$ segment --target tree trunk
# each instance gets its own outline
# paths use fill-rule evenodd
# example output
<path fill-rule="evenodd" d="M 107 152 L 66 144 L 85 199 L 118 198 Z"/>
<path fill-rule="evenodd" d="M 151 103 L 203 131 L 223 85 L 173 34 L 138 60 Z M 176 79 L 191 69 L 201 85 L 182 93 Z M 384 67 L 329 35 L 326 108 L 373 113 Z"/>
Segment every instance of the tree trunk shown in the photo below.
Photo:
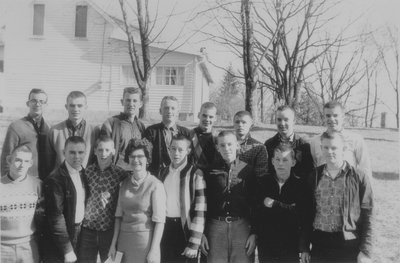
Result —
<path fill-rule="evenodd" d="M 254 48 L 253 27 L 251 13 L 251 6 L 252 4 L 250 0 L 242 0 L 241 13 L 242 26 L 243 40 L 243 62 L 246 91 L 245 106 L 245 110 L 250 112 L 253 116 L 254 120 L 257 121 L 257 104 L 254 97 L 254 93 L 257 89 L 257 85 L 255 68 L 254 55 Z"/>

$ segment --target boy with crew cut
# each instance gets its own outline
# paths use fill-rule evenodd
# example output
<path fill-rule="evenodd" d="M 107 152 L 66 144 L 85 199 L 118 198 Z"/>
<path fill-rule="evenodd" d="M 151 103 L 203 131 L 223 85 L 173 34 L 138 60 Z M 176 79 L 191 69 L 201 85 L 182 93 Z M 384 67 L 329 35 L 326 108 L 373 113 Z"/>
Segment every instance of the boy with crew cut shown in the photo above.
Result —
<path fill-rule="evenodd" d="M 62 164 L 49 175 L 44 182 L 45 204 L 45 214 L 47 219 L 48 227 L 45 228 L 43 241 L 44 248 L 44 263 L 51 263 L 58 262 L 71 263 L 77 261 L 81 227 L 82 222 L 84 218 L 86 197 L 87 197 L 88 190 L 85 178 L 85 171 L 82 165 L 85 159 L 86 151 L 86 145 L 84 139 L 78 136 L 71 136 L 66 140 L 63 152 L 65 159 Z"/>
<path fill-rule="evenodd" d="M 1 176 L 5 176 L 9 171 L 9 166 L 6 159 L 18 145 L 26 144 L 32 151 L 33 157 L 33 164 L 28 171 L 29 174 L 44 179 L 45 157 L 44 155 L 46 139 L 50 126 L 43 118 L 43 113 L 47 106 L 48 97 L 44 90 L 40 89 L 32 89 L 29 94 L 26 104 L 29 108 L 29 112 L 27 116 L 23 118 L 11 123 L 7 130 L 3 145 L 1 156 Z"/>
<path fill-rule="evenodd" d="M 358 134 L 349 131 L 344 128 L 343 125 L 345 114 L 343 106 L 338 101 L 330 101 L 324 105 L 323 111 L 324 111 L 325 124 L 328 132 L 336 131 L 342 133 L 345 141 L 346 149 L 344 155 L 344 159 L 352 166 L 361 170 L 372 180 L 372 174 L 371 163 L 368 149 L 362 136 Z M 310 142 L 311 153 L 313 157 L 314 165 L 316 167 L 326 163 L 325 159 L 322 152 L 321 144 L 321 136 L 317 134 Z"/>
<path fill-rule="evenodd" d="M 162 117 L 161 123 L 155 124 L 148 127 L 145 131 L 144 137 L 153 144 L 152 161 L 148 169 L 149 172 L 154 175 L 157 175 L 161 169 L 170 165 L 171 164 L 171 160 L 169 156 L 169 149 L 171 142 L 173 136 L 179 134 L 183 134 L 191 139 L 193 136 L 191 131 L 185 127 L 176 124 L 177 119 L 179 115 L 179 104 L 177 99 L 173 96 L 165 96 L 161 102 L 160 109 L 160 113 Z M 189 157 L 189 162 L 191 162 L 191 158 Z"/>
<path fill-rule="evenodd" d="M 1 211 L 0 215 L 1 221 L 1 262 L 6 263 L 15 263 L 19 262 L 26 263 L 38 263 L 40 259 L 38 245 L 36 240 L 40 235 L 39 233 L 43 218 L 44 206 L 44 198 L 42 188 L 42 181 L 35 176 L 31 176 L 28 172 L 29 168 L 33 165 L 33 155 L 31 149 L 26 145 L 19 145 L 13 149 L 10 155 L 6 158 L 8 163 L 9 171 L 6 175 L 1 178 L 0 189 L 0 203 Z"/>
<path fill-rule="evenodd" d="M 88 186 L 88 196 L 81 232 L 81 240 L 78 259 L 82 262 L 89 263 L 96 263 L 98 253 L 102 262 L 106 262 L 110 246 L 113 237 L 115 214 L 118 198 L 119 184 L 128 177 L 128 173 L 124 170 L 113 163 L 112 159 L 115 153 L 114 142 L 110 137 L 103 135 L 96 140 L 94 148 L 94 153 L 97 158 L 96 162 L 85 169 L 85 175 Z"/>
<path fill-rule="evenodd" d="M 309 178 L 309 183 L 312 189 L 313 197 L 313 213 L 308 225 L 302 228 L 300 241 L 301 262 L 305 263 L 310 262 L 309 250 L 311 241 L 312 246 L 311 255 L 311 262 L 353 262 L 366 263 L 371 262 L 372 246 L 373 197 L 371 185 L 368 177 L 363 171 L 351 166 L 344 158 L 346 148 L 344 137 L 339 131 L 323 132 L 321 139 L 321 150 L 326 163 L 316 168 Z"/>
<path fill-rule="evenodd" d="M 257 177 L 263 177 L 267 175 L 268 167 L 268 156 L 267 151 L 264 145 L 260 142 L 256 140 L 251 137 L 250 131 L 253 126 L 253 117 L 251 113 L 247 111 L 238 111 L 234 116 L 234 128 L 240 148 L 239 149 L 239 158 L 244 162 L 252 166 L 254 169 Z"/>
<path fill-rule="evenodd" d="M 173 263 L 178 262 L 197 262 L 197 256 L 205 224 L 205 217 L 207 206 L 205 192 L 206 187 L 202 171 L 190 164 L 187 157 L 190 152 L 191 140 L 184 135 L 180 134 L 173 136 L 170 148 L 170 157 L 172 161 L 170 165 L 160 171 L 159 179 L 164 183 L 167 199 L 166 220 L 163 237 L 161 243 L 161 262 L 165 263 L 169 262 Z"/>
<path fill-rule="evenodd" d="M 201 250 L 207 257 L 207 262 L 212 263 L 226 262 L 235 263 L 254 263 L 254 252 L 256 244 L 256 236 L 254 232 L 254 218 L 252 213 L 255 202 L 256 176 L 253 168 L 239 159 L 235 153 L 239 147 L 236 135 L 230 131 L 221 131 L 217 138 L 217 149 L 222 156 L 222 160 L 217 159 L 215 163 L 211 166 L 205 174 L 207 203 L 207 216 L 206 225 L 201 245 Z"/>
<path fill-rule="evenodd" d="M 108 118 L 103 124 L 101 128 L 100 135 L 107 135 L 113 139 L 116 153 L 114 157 L 113 163 L 118 166 L 126 170 L 131 170 L 130 166 L 124 162 L 124 154 L 130 140 L 134 138 L 142 139 L 144 134 L 145 128 L 144 124 L 138 119 L 139 110 L 143 104 L 142 92 L 140 88 L 128 87 L 123 90 L 123 98 L 120 100 L 124 111 L 117 115 Z"/>
<path fill-rule="evenodd" d="M 294 109 L 287 105 L 278 107 L 276 111 L 276 122 L 278 131 L 276 135 L 266 141 L 265 144 L 268 154 L 268 174 L 273 175 L 275 171 L 272 162 L 272 158 L 275 148 L 280 144 L 287 144 L 294 150 L 295 164 L 292 168 L 294 175 L 300 178 L 307 179 L 308 176 L 312 171 L 314 167 L 313 160 L 310 149 L 310 144 L 306 141 L 294 131 L 295 118 L 295 114 Z"/>
<path fill-rule="evenodd" d="M 193 162 L 195 166 L 203 170 L 205 170 L 214 160 L 215 156 L 217 152 L 215 145 L 215 139 L 217 135 L 217 131 L 213 128 L 213 124 L 217 121 L 217 109 L 214 103 L 210 102 L 206 102 L 202 104 L 202 105 L 198 114 L 199 122 L 199 126 L 193 129 L 194 133 L 193 142 Z"/>
<path fill-rule="evenodd" d="M 83 119 L 83 115 L 87 107 L 87 100 L 85 94 L 80 91 L 71 91 L 67 97 L 65 107 L 68 112 L 68 119 L 51 127 L 47 137 L 45 151 L 45 157 L 46 165 L 45 176 L 47 176 L 61 165 L 65 158 L 63 153 L 65 141 L 72 136 L 78 136 L 83 138 L 86 143 L 86 151 L 87 153 L 82 163 L 83 167 L 93 163 L 93 147 L 98 131 L 97 129 Z"/>
<path fill-rule="evenodd" d="M 299 251 L 298 247 L 299 241 L 299 220 L 306 222 L 308 216 L 311 212 L 312 197 L 306 181 L 296 177 L 293 171 L 296 161 L 293 149 L 288 144 L 279 144 L 271 154 L 274 173 L 269 176 L 262 178 L 257 186 L 256 223 L 256 232 L 258 236 L 258 252 L 259 262 L 299 262 Z"/>

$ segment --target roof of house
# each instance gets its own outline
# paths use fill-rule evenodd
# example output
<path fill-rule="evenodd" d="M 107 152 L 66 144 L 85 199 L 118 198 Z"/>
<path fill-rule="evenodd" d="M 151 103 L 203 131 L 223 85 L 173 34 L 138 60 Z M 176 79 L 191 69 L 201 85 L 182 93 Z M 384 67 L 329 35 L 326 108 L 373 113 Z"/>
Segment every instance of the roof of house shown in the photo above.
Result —
<path fill-rule="evenodd" d="M 115 27 L 111 35 L 111 39 L 112 38 L 124 41 L 128 41 L 127 36 L 123 28 L 123 20 L 122 13 L 119 1 L 99 0 L 88 0 L 88 3 L 111 24 Z M 149 45 L 153 47 L 166 50 L 171 50 L 175 52 L 180 52 L 182 53 L 195 55 L 201 69 L 209 82 L 213 84 L 213 80 L 209 70 L 209 65 L 207 56 L 199 51 L 195 51 L 194 48 L 191 48 L 186 45 L 175 43 L 167 43 L 153 42 Z M 138 43 L 140 43 L 140 37 L 138 33 L 139 27 L 137 21 L 131 19 L 129 22 L 131 27 L 134 33 L 133 35 L 134 39 Z M 126 11 L 128 17 L 137 17 L 134 13 L 133 7 L 127 2 Z M 135 35 L 135 31 L 137 32 Z"/>

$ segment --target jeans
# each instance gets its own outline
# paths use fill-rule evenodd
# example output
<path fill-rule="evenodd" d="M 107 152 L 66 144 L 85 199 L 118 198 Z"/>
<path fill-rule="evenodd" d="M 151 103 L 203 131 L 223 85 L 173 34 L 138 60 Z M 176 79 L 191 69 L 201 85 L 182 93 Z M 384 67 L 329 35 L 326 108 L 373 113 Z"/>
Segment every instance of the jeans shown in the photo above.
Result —
<path fill-rule="evenodd" d="M 312 234 L 312 244 L 311 257 L 313 262 L 329 263 L 333 262 L 350 263 L 356 263 L 359 251 L 360 239 L 348 240 L 344 240 L 343 234 L 342 232 L 336 233 L 331 233 L 315 230 Z"/>
<path fill-rule="evenodd" d="M 38 263 L 39 261 L 39 251 L 38 246 L 35 240 L 33 239 L 31 240 L 20 244 L 12 245 L 1 244 L 1 262 L 4 263 L 13 263 L 17 262 L 32 263 Z"/>
<path fill-rule="evenodd" d="M 105 262 L 107 260 L 108 256 L 109 249 L 112 241 L 114 230 L 113 228 L 105 231 L 101 231 L 90 229 L 91 228 L 82 227 L 81 232 L 81 237 L 79 253 L 79 258 L 81 263 L 96 263 L 98 253 L 100 256 L 101 262 Z"/>
<path fill-rule="evenodd" d="M 222 262 L 233 263 L 254 263 L 254 252 L 251 256 L 246 256 L 246 250 L 245 245 L 247 240 L 250 235 L 251 227 L 249 221 L 245 219 L 241 219 L 230 223 L 224 221 L 220 221 L 212 218 L 208 223 L 205 234 L 208 240 L 209 248 L 207 259 L 207 263 L 218 263 Z"/>

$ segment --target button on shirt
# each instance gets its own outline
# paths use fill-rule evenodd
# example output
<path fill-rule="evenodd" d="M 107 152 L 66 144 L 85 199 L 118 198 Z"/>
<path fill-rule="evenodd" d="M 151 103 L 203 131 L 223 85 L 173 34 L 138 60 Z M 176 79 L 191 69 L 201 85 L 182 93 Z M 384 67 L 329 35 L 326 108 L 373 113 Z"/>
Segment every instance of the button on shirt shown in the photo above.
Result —
<path fill-rule="evenodd" d="M 187 163 L 187 159 L 186 157 L 184 163 L 179 166 L 178 168 L 174 169 L 171 163 L 169 173 L 166 177 L 165 181 L 164 182 L 164 186 L 166 191 L 167 201 L 167 208 L 166 213 L 167 217 L 181 217 L 180 206 L 180 173 L 184 167 L 186 167 Z"/>
<path fill-rule="evenodd" d="M 75 188 L 76 192 L 76 203 L 75 222 L 76 224 L 81 223 L 84 217 L 85 207 L 85 190 L 80 176 L 80 172 L 83 168 L 81 166 L 79 171 L 78 171 L 74 168 L 67 162 L 65 162 L 69 174 L 71 178 Z"/>
<path fill-rule="evenodd" d="M 325 165 L 321 178 L 315 191 L 316 207 L 316 213 L 314 221 L 314 227 L 315 229 L 327 232 L 341 232 L 343 224 L 343 204 L 344 200 L 345 180 L 345 176 L 346 171 L 342 168 L 334 179 L 329 173 Z"/>

